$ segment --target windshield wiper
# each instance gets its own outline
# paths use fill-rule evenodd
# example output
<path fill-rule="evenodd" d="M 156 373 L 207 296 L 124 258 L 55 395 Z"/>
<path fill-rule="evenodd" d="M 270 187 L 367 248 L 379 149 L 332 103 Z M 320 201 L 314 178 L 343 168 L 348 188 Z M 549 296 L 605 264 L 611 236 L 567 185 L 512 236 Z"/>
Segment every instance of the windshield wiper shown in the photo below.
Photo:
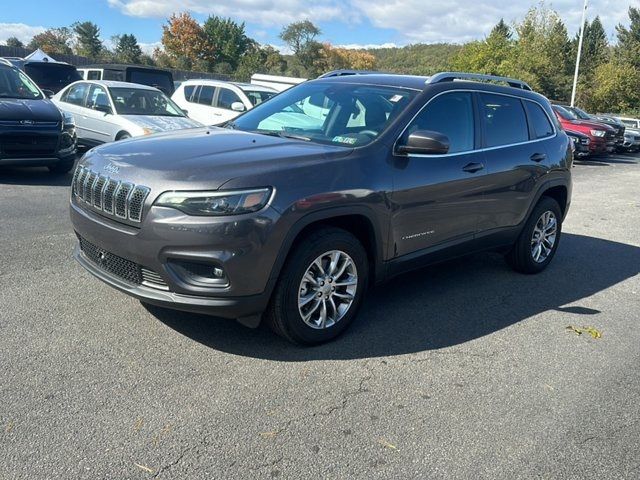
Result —
<path fill-rule="evenodd" d="M 277 136 L 282 138 L 286 138 L 299 140 L 304 141 L 311 141 L 311 138 L 309 137 L 282 130 L 280 131 L 260 130 L 256 130 L 252 133 L 257 133 L 265 135 L 273 136 Z"/>

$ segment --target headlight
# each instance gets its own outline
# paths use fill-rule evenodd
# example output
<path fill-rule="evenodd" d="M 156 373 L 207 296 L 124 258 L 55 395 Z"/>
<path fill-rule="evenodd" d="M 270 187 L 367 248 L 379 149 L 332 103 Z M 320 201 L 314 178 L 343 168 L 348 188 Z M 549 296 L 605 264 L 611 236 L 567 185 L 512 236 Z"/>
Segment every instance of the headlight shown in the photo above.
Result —
<path fill-rule="evenodd" d="M 175 191 L 162 193 L 155 202 L 155 206 L 163 206 L 177 209 L 189 215 L 206 216 L 221 216 L 245 214 L 259 211 L 268 203 L 272 192 L 271 188 L 256 189 L 237 191 Z"/>
<path fill-rule="evenodd" d="M 65 112 L 63 114 L 63 128 L 74 127 L 75 125 L 75 121 L 74 116 L 70 114 Z"/>
<path fill-rule="evenodd" d="M 579 138 L 577 137 L 570 137 L 573 143 L 577 143 L 579 142 Z"/>
<path fill-rule="evenodd" d="M 597 130 L 593 129 L 589 131 L 593 136 L 600 137 L 604 137 L 606 133 L 604 130 Z"/>

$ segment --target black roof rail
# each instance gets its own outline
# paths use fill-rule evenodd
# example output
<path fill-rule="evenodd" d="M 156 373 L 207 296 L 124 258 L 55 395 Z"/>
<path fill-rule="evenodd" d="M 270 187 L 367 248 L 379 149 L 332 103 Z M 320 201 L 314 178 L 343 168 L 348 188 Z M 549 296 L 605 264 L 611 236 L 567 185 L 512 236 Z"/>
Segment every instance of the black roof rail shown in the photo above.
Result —
<path fill-rule="evenodd" d="M 532 91 L 532 88 L 524 81 L 512 78 L 492 75 L 461 72 L 440 72 L 429 77 L 426 82 L 428 84 L 433 84 L 447 81 L 462 80 L 494 82 L 498 82 L 503 83 L 515 88 Z"/>
<path fill-rule="evenodd" d="M 317 78 L 325 78 L 342 76 L 355 75 L 361 75 L 382 74 L 387 74 L 389 73 L 377 71 L 363 70 L 339 69 L 322 74 Z"/>

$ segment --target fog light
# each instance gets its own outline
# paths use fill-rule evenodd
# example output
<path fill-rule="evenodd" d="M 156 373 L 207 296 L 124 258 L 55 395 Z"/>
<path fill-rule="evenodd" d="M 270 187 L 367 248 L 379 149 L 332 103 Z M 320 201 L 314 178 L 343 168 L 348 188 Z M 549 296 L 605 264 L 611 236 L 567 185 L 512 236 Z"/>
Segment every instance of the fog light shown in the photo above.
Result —
<path fill-rule="evenodd" d="M 229 285 L 229 280 L 224 269 L 219 265 L 212 265 L 213 262 L 209 263 L 176 259 L 170 259 L 166 266 L 182 281 L 193 286 L 204 287 L 225 287 Z"/>

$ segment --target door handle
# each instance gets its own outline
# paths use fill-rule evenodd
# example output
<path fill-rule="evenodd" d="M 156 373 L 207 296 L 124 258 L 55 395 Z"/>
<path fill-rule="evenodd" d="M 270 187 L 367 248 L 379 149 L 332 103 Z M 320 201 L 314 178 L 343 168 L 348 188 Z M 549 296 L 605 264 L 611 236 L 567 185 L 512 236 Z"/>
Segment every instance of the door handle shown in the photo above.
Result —
<path fill-rule="evenodd" d="M 531 154 L 530 160 L 536 162 L 540 162 L 546 159 L 546 154 L 542 153 L 536 153 L 532 155 Z"/>
<path fill-rule="evenodd" d="M 483 169 L 484 169 L 484 164 L 480 163 L 473 162 L 466 165 L 462 168 L 463 171 L 471 173 L 474 173 Z"/>

